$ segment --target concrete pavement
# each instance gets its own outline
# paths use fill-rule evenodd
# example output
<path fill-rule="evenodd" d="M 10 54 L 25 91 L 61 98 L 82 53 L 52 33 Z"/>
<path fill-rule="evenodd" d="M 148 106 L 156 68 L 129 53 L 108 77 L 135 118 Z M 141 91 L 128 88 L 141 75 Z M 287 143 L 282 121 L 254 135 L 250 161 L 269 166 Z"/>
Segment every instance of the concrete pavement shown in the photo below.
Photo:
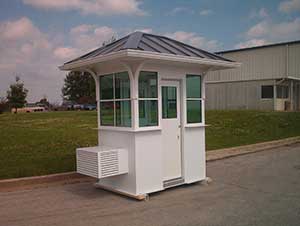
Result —
<path fill-rule="evenodd" d="M 250 225 L 300 225 L 300 144 L 279 148 L 275 150 L 240 156 L 208 163 L 207 174 L 215 181 L 206 187 L 199 184 L 183 186 L 150 195 L 150 202 L 137 201 L 94 188 L 90 183 L 84 183 L 61 186 L 55 186 L 24 191 L 0 193 L 0 226 L 21 225 L 31 226 L 38 225 L 70 225 L 74 226 L 85 225 L 120 225 L 124 226 L 145 225 Z"/>

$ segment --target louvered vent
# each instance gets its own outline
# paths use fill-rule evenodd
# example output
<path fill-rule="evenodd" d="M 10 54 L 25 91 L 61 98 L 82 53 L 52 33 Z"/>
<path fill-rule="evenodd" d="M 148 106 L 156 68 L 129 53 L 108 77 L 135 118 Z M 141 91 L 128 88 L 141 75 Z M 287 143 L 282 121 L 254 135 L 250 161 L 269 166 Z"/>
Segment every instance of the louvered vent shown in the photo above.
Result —
<path fill-rule="evenodd" d="M 113 176 L 128 173 L 128 153 L 126 149 L 122 149 L 100 146 L 96 147 L 82 148 L 76 149 L 77 157 L 77 171 L 78 173 L 97 178 L 101 178 Z"/>
<path fill-rule="evenodd" d="M 104 177 L 118 174 L 119 170 L 119 166 L 118 168 L 119 162 L 118 155 L 118 151 L 111 151 L 107 152 L 101 152 L 100 155 L 101 174 Z"/>

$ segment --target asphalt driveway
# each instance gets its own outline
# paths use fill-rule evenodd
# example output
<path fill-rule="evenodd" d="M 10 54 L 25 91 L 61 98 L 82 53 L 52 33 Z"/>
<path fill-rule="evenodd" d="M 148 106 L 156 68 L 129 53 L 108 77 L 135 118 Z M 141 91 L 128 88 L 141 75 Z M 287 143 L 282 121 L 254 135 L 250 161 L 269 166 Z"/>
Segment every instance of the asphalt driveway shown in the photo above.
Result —
<path fill-rule="evenodd" d="M 81 225 L 119 225 L 123 226 L 160 225 L 259 225 L 267 226 L 285 225 L 300 225 L 300 144 L 274 150 L 261 152 L 208 163 L 208 176 L 213 178 L 214 182 L 208 186 L 197 185 L 183 186 L 154 194 L 150 196 L 150 202 L 140 202 L 120 196 L 95 188 L 90 184 L 85 183 L 14 192 L 0 193 L 0 226 L 21 225 L 27 226 L 42 225 L 70 225 L 74 226 Z"/>

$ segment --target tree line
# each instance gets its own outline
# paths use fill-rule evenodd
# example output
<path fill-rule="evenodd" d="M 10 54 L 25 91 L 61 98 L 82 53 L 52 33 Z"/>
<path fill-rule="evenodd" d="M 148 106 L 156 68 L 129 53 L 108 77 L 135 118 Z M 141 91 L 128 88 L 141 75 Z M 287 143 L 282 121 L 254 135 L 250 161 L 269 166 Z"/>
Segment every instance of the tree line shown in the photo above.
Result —
<path fill-rule="evenodd" d="M 79 72 L 73 71 L 75 72 L 69 72 L 66 76 L 64 80 L 64 84 L 61 91 L 62 93 L 62 97 L 64 101 L 71 101 L 75 103 L 84 104 L 96 104 L 95 82 L 92 76 L 87 72 Z M 24 107 L 27 102 L 28 89 L 25 88 L 24 84 L 25 83 L 21 81 L 19 76 L 16 76 L 14 83 L 9 86 L 6 97 L 0 97 L 0 113 L 15 108 L 20 108 Z M 50 105 L 46 97 L 44 97 L 38 102 L 46 105 Z"/>

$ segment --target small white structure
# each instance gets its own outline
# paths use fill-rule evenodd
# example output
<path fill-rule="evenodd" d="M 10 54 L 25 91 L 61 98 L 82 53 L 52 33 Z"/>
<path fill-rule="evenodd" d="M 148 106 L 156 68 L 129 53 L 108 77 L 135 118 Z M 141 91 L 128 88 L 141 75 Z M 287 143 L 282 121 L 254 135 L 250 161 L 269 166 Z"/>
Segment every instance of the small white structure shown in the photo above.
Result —
<path fill-rule="evenodd" d="M 240 64 L 166 37 L 139 32 L 135 32 L 127 36 L 67 63 L 60 67 L 61 70 L 89 71 L 96 81 L 98 109 L 98 147 L 82 148 L 77 149 L 77 172 L 99 178 L 98 186 L 138 198 L 144 198 L 149 193 L 160 191 L 172 186 L 197 182 L 206 179 L 205 148 L 205 121 L 204 112 L 205 90 L 204 84 L 205 74 L 209 71 L 238 67 Z"/>

